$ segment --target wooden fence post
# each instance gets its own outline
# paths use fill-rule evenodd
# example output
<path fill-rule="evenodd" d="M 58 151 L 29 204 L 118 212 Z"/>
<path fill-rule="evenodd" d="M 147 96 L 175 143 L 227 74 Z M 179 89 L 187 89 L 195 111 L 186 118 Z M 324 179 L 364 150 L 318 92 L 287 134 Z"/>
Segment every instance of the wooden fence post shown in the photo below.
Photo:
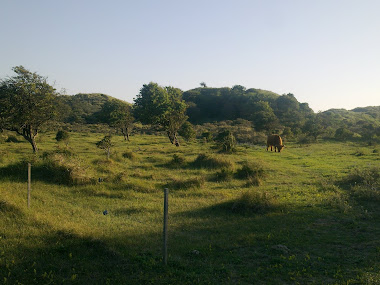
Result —
<path fill-rule="evenodd" d="M 164 265 L 167 265 L 167 245 L 168 233 L 167 235 L 168 227 L 168 188 L 165 188 L 164 191 L 164 213 L 163 232 L 163 259 Z"/>
<path fill-rule="evenodd" d="M 27 196 L 27 204 L 28 208 L 30 208 L 31 192 L 31 163 L 28 163 L 28 179 Z"/>

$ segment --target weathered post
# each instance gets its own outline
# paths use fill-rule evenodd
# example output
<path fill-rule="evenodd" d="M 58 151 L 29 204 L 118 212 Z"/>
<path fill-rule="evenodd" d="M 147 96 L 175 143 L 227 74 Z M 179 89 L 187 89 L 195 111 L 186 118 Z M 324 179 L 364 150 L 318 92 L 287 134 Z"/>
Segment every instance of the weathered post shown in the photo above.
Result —
<path fill-rule="evenodd" d="M 167 240 L 168 236 L 167 232 L 168 228 L 168 188 L 165 188 L 164 191 L 164 213 L 163 232 L 163 259 L 164 265 L 167 265 Z"/>
<path fill-rule="evenodd" d="M 31 163 L 28 163 L 28 178 L 27 195 L 27 204 L 28 208 L 30 208 L 31 192 Z"/>

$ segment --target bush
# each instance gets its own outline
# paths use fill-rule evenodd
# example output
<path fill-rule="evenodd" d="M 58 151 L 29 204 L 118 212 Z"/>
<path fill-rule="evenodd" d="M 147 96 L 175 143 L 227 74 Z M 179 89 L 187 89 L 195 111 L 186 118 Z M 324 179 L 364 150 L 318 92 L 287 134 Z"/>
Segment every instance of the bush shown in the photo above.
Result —
<path fill-rule="evenodd" d="M 275 198 L 271 194 L 267 192 L 253 191 L 246 191 L 236 200 L 232 207 L 232 211 L 235 212 L 245 213 L 249 212 L 258 213 L 265 213 L 275 209 L 279 206 Z"/>
<path fill-rule="evenodd" d="M 363 169 L 356 168 L 342 181 L 344 184 L 348 184 L 351 186 L 357 186 L 362 187 L 369 188 L 373 190 L 379 190 L 380 184 L 380 167 L 373 167 L 369 168 Z"/>
<path fill-rule="evenodd" d="M 222 168 L 221 170 L 215 173 L 215 181 L 220 182 L 227 181 L 231 181 L 233 179 L 233 175 L 234 175 L 233 169 L 229 168 Z"/>
<path fill-rule="evenodd" d="M 249 186 L 254 185 L 252 186 L 257 186 L 262 184 L 262 179 L 264 179 L 266 175 L 265 171 L 261 163 L 255 162 L 244 162 L 241 169 L 238 169 L 236 173 L 236 177 L 240 179 L 246 179 L 248 180 L 248 184 Z"/>
<path fill-rule="evenodd" d="M 18 137 L 11 135 L 10 135 L 6 140 L 6 142 L 15 143 L 21 142 L 16 138 Z"/>
<path fill-rule="evenodd" d="M 68 132 L 64 130 L 59 130 L 56 135 L 55 140 L 56 138 L 57 142 L 61 142 L 61 141 L 65 143 L 67 145 L 68 145 L 69 139 L 70 136 Z"/>
<path fill-rule="evenodd" d="M 173 158 L 169 164 L 170 166 L 179 167 L 184 165 L 185 163 L 185 158 L 177 154 L 175 154 L 174 153 Z"/>
<path fill-rule="evenodd" d="M 236 145 L 237 143 L 235 138 L 231 131 L 227 130 L 226 130 L 219 133 L 215 140 L 216 140 L 218 146 L 221 150 L 223 152 L 232 152 L 236 150 Z"/>
<path fill-rule="evenodd" d="M 181 127 L 178 132 L 180 136 L 181 136 L 187 141 L 193 140 L 196 136 L 196 134 L 192 124 L 190 122 L 186 121 Z"/>
<path fill-rule="evenodd" d="M 135 156 L 133 152 L 131 151 L 125 151 L 124 153 L 123 151 L 122 157 L 127 159 L 134 160 L 135 158 Z"/>
<path fill-rule="evenodd" d="M 211 169 L 220 168 L 229 168 L 233 167 L 231 162 L 224 159 L 206 154 L 199 154 L 192 164 L 194 167 L 199 168 L 207 168 Z"/>
<path fill-rule="evenodd" d="M 203 138 L 205 142 L 211 142 L 213 141 L 213 137 L 212 133 L 207 131 L 208 132 L 203 132 L 202 134 L 202 138 Z"/>

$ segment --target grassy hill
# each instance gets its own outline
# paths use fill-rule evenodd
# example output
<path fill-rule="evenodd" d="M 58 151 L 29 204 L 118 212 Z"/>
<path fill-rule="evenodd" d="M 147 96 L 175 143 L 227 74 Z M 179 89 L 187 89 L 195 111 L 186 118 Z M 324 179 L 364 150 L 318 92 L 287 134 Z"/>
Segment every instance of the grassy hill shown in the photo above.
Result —
<path fill-rule="evenodd" d="M 380 230 L 379 147 L 362 145 L 357 143 L 322 142 L 305 146 L 289 143 L 282 153 L 266 152 L 264 146 L 240 145 L 234 154 L 219 154 L 211 144 L 198 142 L 185 143 L 179 148 L 170 145 L 165 136 L 134 135 L 129 143 L 125 143 L 122 137 L 115 136 L 111 159 L 107 160 L 104 152 L 94 144 L 102 138 L 101 134 L 72 133 L 68 149 L 57 145 L 54 134 L 44 134 L 41 138 L 39 156 L 31 156 L 27 142 L 1 142 L 0 148 L 0 281 L 6 284 L 251 284 L 380 284 Z M 162 228 L 163 190 L 169 187 L 169 257 L 167 266 L 162 265 Z M 26 164 L 32 160 L 32 201 L 29 210 L 26 203 Z"/>

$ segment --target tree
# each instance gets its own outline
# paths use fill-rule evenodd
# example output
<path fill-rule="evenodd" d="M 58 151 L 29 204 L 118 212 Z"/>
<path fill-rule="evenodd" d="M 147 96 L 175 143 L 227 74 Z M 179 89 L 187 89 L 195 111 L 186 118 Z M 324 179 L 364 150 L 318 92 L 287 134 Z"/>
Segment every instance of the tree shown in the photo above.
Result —
<path fill-rule="evenodd" d="M 128 103 L 118 100 L 110 100 L 105 103 L 102 108 L 98 115 L 100 121 L 106 123 L 110 126 L 115 128 L 121 131 L 124 137 L 124 139 L 129 141 L 129 137 L 131 130 L 132 132 L 133 126 L 134 118 L 132 114 L 132 107 Z"/>
<path fill-rule="evenodd" d="M 147 124 L 159 125 L 166 131 L 171 143 L 179 146 L 177 135 L 178 130 L 187 119 L 186 113 L 186 104 L 182 99 L 182 92 L 179 88 L 169 87 L 164 88 L 155 83 L 152 82 L 147 85 L 143 85 L 143 88 L 141 88 L 140 93 L 136 98 L 134 107 L 135 115 L 140 122 Z"/>
<path fill-rule="evenodd" d="M 278 120 L 268 102 L 260 101 L 253 103 L 253 112 L 251 117 L 256 129 L 260 131 L 265 130 L 273 130 L 278 123 Z"/>
<path fill-rule="evenodd" d="M 107 157 L 107 161 L 109 159 L 111 151 L 111 148 L 113 145 L 111 141 L 111 135 L 106 135 L 102 140 L 96 143 L 96 146 L 101 149 L 103 149 L 106 153 Z"/>
<path fill-rule="evenodd" d="M 201 87 L 206 88 L 207 88 L 207 86 L 205 82 L 201 82 L 200 85 Z"/>
<path fill-rule="evenodd" d="M 55 89 L 47 83 L 47 78 L 41 76 L 26 69 L 22 66 L 15 66 L 12 70 L 18 75 L 0 80 L 0 128 L 13 131 L 24 137 L 31 145 L 34 153 L 38 151 L 36 140 L 39 131 L 42 125 L 53 119 L 56 115 L 57 98 Z"/>

